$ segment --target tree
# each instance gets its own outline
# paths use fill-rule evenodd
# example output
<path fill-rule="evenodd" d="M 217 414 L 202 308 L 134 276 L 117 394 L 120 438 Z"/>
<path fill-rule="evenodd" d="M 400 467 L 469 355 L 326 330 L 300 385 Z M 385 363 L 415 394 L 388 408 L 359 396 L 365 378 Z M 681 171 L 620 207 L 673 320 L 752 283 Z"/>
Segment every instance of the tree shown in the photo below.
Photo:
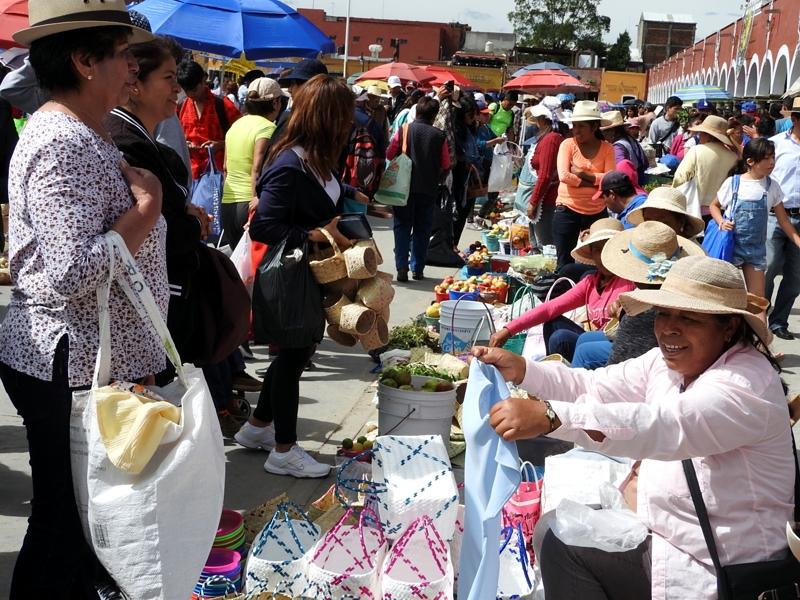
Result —
<path fill-rule="evenodd" d="M 519 38 L 519 45 L 573 51 L 593 47 L 602 40 L 602 35 L 610 30 L 610 19 L 597 13 L 596 3 L 591 0 L 517 0 L 515 9 L 508 16 Z"/>
<path fill-rule="evenodd" d="M 630 49 L 632 41 L 630 36 L 627 31 L 623 31 L 618 37 L 615 43 L 609 46 L 606 56 L 605 68 L 609 70 L 621 71 L 625 71 L 630 61 Z"/>

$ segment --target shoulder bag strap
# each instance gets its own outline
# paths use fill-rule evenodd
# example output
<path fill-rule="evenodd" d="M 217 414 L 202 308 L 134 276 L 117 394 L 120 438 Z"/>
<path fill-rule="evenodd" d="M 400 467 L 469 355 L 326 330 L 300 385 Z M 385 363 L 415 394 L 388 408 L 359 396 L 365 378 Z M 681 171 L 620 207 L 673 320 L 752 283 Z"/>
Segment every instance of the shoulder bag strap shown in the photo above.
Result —
<path fill-rule="evenodd" d="M 218 96 L 214 96 L 215 108 L 220 125 L 222 129 L 223 135 L 223 140 L 227 133 L 230 128 L 230 122 L 227 115 L 225 105 L 224 98 Z"/>
<path fill-rule="evenodd" d="M 407 154 L 408 131 L 409 125 L 405 123 L 402 127 L 402 153 Z"/>
<path fill-rule="evenodd" d="M 735 207 L 738 201 L 738 197 L 741 178 L 741 176 L 737 174 L 732 176 L 732 180 L 731 187 L 732 195 L 731 202 L 723 215 L 723 219 L 730 221 L 733 217 L 735 213 Z"/>

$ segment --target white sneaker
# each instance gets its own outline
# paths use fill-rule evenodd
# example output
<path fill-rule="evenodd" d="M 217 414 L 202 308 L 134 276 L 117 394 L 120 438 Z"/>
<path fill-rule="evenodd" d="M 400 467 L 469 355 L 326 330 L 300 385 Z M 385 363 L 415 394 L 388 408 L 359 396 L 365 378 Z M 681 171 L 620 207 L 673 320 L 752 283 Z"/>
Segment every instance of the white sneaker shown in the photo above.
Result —
<path fill-rule="evenodd" d="M 259 427 L 252 425 L 248 420 L 234 436 L 235 441 L 246 448 L 253 449 L 261 449 L 266 451 L 270 451 L 274 449 L 276 445 L 274 425 L 270 424 L 264 427 Z"/>
<path fill-rule="evenodd" d="M 317 461 L 298 445 L 294 445 L 288 452 L 280 453 L 276 451 L 272 451 L 264 464 L 264 470 L 272 474 L 283 475 L 289 475 L 299 478 L 318 478 L 327 476 L 330 472 L 331 466 Z"/>

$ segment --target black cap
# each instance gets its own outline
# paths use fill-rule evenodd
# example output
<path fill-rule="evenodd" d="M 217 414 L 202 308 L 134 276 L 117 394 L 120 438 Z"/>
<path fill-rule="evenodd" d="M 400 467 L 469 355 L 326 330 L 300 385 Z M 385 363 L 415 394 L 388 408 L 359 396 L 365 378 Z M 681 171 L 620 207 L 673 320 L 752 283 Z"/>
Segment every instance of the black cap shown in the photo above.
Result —
<path fill-rule="evenodd" d="M 626 174 L 616 170 L 612 170 L 605 174 L 601 182 L 599 190 L 594 194 L 593 199 L 595 200 L 599 200 L 603 193 L 614 190 L 627 187 L 634 187 L 630 179 Z"/>
<path fill-rule="evenodd" d="M 298 63 L 285 75 L 278 80 L 280 85 L 285 87 L 292 81 L 296 81 L 305 82 L 317 75 L 322 74 L 328 74 L 328 70 L 324 63 L 316 59 L 305 59 Z"/>

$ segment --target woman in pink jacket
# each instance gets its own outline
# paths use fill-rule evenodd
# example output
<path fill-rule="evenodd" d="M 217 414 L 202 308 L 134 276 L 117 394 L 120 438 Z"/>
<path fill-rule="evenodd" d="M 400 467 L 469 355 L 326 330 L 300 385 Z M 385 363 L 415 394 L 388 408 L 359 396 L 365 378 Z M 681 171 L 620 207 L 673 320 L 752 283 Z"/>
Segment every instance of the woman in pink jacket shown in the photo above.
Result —
<path fill-rule="evenodd" d="M 563 315 L 568 312 L 585 307 L 588 321 L 593 330 L 601 330 L 613 316 L 611 310 L 620 293 L 635 289 L 635 284 L 619 277 L 607 270 L 602 263 L 601 254 L 605 243 L 623 229 L 621 222 L 615 219 L 607 218 L 593 222 L 587 236 L 572 250 L 572 257 L 579 262 L 597 267 L 597 271 L 586 275 L 569 291 L 556 298 L 535 307 L 509 323 L 492 336 L 490 342 L 490 347 L 502 347 L 510 337 L 544 323 L 543 332 L 548 354 L 559 354 L 569 361 L 572 360 L 578 338 L 585 332 L 584 328 Z"/>
<path fill-rule="evenodd" d="M 512 398 L 494 405 L 489 416 L 492 428 L 507 441 L 544 435 L 576 443 L 588 449 L 636 460 L 620 489 L 628 505 L 652 533 L 636 550 L 614 553 L 563 544 L 552 531 L 546 533 L 538 556 L 547 598 L 605 600 L 754 598 L 781 585 L 794 590 L 800 583 L 800 564 L 788 561 L 783 582 L 766 562 L 788 558 L 785 526 L 793 517 L 797 471 L 786 399 L 777 364 L 767 347 L 770 335 L 759 315 L 767 301 L 747 293 L 742 276 L 732 264 L 703 256 L 692 256 L 676 260 L 659 290 L 639 290 L 621 295 L 621 303 L 630 316 L 654 307 L 656 311 L 654 330 L 659 346 L 640 357 L 598 370 L 570 369 L 556 363 L 533 363 L 502 349 L 476 348 L 472 354 L 500 369 L 506 379 L 516 383 L 541 401 Z M 751 595 L 726 595 L 733 566 L 748 565 L 747 583 L 753 585 Z M 767 578 L 754 575 L 753 564 L 772 573 Z M 692 476 L 698 481 L 694 495 L 689 487 Z M 701 528 L 701 522 L 708 523 L 708 541 Z M 797 597 L 793 595 L 765 595 L 770 598 Z"/>

